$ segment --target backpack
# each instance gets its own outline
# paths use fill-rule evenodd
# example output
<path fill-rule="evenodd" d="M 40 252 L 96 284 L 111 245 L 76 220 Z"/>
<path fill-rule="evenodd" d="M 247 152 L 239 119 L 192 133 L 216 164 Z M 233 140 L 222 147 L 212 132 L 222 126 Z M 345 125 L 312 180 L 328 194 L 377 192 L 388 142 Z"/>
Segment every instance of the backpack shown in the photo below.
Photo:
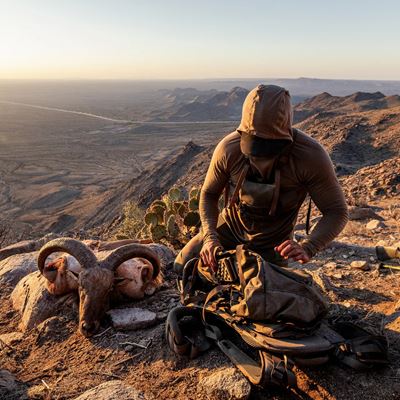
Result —
<path fill-rule="evenodd" d="M 305 366 L 321 365 L 333 358 L 354 369 L 363 370 L 387 364 L 387 345 L 385 337 L 373 335 L 348 321 L 331 325 L 324 318 L 327 311 L 326 301 L 312 283 L 311 278 L 267 262 L 258 255 L 239 245 L 234 251 L 225 252 L 217 256 L 218 270 L 214 273 L 197 258 L 191 260 L 185 265 L 182 277 L 178 282 L 182 305 L 170 311 L 166 324 L 166 335 L 169 346 L 176 354 L 197 356 L 215 343 L 246 377 L 253 384 L 262 386 L 277 385 L 288 387 L 296 387 L 296 378 L 292 370 L 294 365 Z"/>
<path fill-rule="evenodd" d="M 291 324 L 300 328 L 315 327 L 326 314 L 328 309 L 326 300 L 315 286 L 309 275 L 275 265 L 265 260 L 258 254 L 249 250 L 243 245 L 238 245 L 235 251 L 228 251 L 217 255 L 218 261 L 218 270 L 213 278 L 211 270 L 202 264 L 201 260 L 196 260 L 196 267 L 199 278 L 213 286 L 222 285 L 224 290 L 230 289 L 230 312 L 236 316 L 254 320 L 266 321 L 284 324 Z M 216 295 L 218 291 L 214 290 L 213 294 Z M 188 302 L 183 298 L 183 303 Z"/>

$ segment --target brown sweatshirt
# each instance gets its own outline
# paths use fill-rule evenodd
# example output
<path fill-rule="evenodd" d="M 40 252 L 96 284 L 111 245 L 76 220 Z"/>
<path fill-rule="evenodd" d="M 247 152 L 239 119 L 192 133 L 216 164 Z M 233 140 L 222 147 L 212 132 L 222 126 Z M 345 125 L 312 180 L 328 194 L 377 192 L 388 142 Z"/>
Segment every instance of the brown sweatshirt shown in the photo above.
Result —
<path fill-rule="evenodd" d="M 286 164 L 281 168 L 281 183 L 277 215 L 270 224 L 263 228 L 263 235 L 270 239 L 264 244 L 272 248 L 287 239 L 291 238 L 299 209 L 308 192 L 322 214 L 322 218 L 302 246 L 311 256 L 322 249 L 338 235 L 344 227 L 348 219 L 347 208 L 341 187 L 337 180 L 333 166 L 328 154 L 318 142 L 300 131 L 297 131 L 296 140 L 293 145 Z M 236 131 L 225 137 L 216 147 L 201 191 L 200 202 L 200 213 L 204 235 L 204 241 L 217 240 L 216 228 L 218 217 L 218 200 L 228 182 L 230 182 L 231 190 L 235 187 L 241 170 L 245 162 L 245 158 L 240 149 L 240 134 Z"/>
<path fill-rule="evenodd" d="M 261 231 L 245 232 L 257 241 L 260 237 L 259 245 L 265 248 L 272 248 L 293 236 L 293 231 L 299 210 L 308 192 L 322 214 L 322 218 L 303 244 L 310 257 L 323 248 L 341 232 L 348 220 L 348 214 L 344 195 L 335 173 L 330 157 L 319 143 L 301 131 L 296 130 L 296 137 L 286 161 L 281 167 L 281 184 L 276 216 L 272 217 L 264 216 Z M 283 88 L 272 85 L 260 85 L 249 93 L 244 103 L 241 123 L 237 131 L 232 132 L 220 141 L 215 150 L 200 194 L 200 213 L 204 237 L 204 241 L 218 241 L 216 229 L 218 218 L 218 200 L 229 181 L 231 192 L 236 185 L 246 159 L 241 150 L 241 133 L 257 136 L 264 139 L 276 139 L 293 140 L 293 131 L 291 127 L 292 115 L 289 93 Z"/>

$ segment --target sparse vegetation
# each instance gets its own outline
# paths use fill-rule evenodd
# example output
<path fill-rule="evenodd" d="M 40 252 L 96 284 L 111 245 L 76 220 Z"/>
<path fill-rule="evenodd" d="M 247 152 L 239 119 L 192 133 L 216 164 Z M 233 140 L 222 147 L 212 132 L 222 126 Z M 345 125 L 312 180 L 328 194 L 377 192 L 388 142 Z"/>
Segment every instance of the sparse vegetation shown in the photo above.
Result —
<path fill-rule="evenodd" d="M 187 193 L 183 188 L 177 187 L 173 187 L 160 199 L 153 201 L 146 211 L 141 208 L 134 202 L 126 202 L 123 207 L 123 219 L 114 235 L 116 239 L 150 238 L 153 242 L 169 244 L 176 248 L 180 248 L 198 233 L 200 225 L 200 216 L 198 211 L 199 203 L 200 188 L 194 187 Z"/>
<path fill-rule="evenodd" d="M 134 201 L 129 201 L 124 204 L 122 210 L 123 215 L 123 219 L 121 223 L 118 227 L 114 235 L 115 239 L 130 239 L 137 238 L 144 225 L 144 217 L 145 213 L 143 209 L 139 207 Z"/>

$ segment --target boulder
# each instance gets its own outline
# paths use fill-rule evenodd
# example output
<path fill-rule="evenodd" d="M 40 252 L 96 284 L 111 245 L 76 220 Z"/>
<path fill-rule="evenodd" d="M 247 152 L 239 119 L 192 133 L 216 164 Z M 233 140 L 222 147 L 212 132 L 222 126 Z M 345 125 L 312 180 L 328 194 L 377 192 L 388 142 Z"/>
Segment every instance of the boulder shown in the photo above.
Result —
<path fill-rule="evenodd" d="M 332 261 L 327 263 L 324 266 L 325 269 L 334 269 L 338 267 L 337 263 Z"/>
<path fill-rule="evenodd" d="M 10 285 L 14 287 L 23 277 L 32 272 L 37 271 L 37 252 L 32 253 L 27 253 L 12 255 L 6 258 L 0 262 L 0 284 L 5 284 Z"/>
<path fill-rule="evenodd" d="M 143 309 L 139 308 L 125 308 L 123 309 L 113 309 L 107 312 L 110 317 L 112 321 L 112 325 L 117 329 L 122 330 L 133 330 L 144 329 L 148 327 L 152 326 L 157 323 L 157 314 L 148 310 Z"/>
<path fill-rule="evenodd" d="M 54 296 L 47 291 L 46 284 L 46 280 L 38 270 L 21 279 L 11 294 L 11 298 L 14 309 L 21 314 L 20 330 L 24 331 L 29 330 L 61 311 L 64 306 L 71 310 L 75 297 L 74 293 L 63 296 Z"/>
<path fill-rule="evenodd" d="M 249 398 L 251 390 L 251 385 L 247 379 L 235 368 L 230 367 L 228 368 L 223 368 L 215 372 L 200 379 L 197 387 L 197 391 L 201 397 L 206 397 L 207 399 L 232 400 L 244 400 Z"/>
<path fill-rule="evenodd" d="M 162 270 L 173 264 L 174 260 L 175 260 L 176 254 L 173 250 L 166 246 L 161 244 L 156 243 L 152 243 L 147 246 L 154 251 L 155 251 L 160 259 L 161 265 Z"/>
<path fill-rule="evenodd" d="M 132 387 L 118 380 L 113 380 L 101 384 L 85 392 L 74 400 L 94 400 L 92 399 L 101 400 L 142 400 L 147 399 L 143 392 L 139 391 Z"/>

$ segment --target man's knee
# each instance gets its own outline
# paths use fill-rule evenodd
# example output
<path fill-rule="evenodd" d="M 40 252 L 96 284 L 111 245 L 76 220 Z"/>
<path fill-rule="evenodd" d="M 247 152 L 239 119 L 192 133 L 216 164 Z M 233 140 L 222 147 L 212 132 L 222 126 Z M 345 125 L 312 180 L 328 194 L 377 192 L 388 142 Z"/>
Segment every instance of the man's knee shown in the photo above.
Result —
<path fill-rule="evenodd" d="M 189 241 L 179 253 L 176 258 L 174 262 L 174 271 L 179 274 L 181 274 L 186 263 L 191 259 L 199 256 L 202 247 L 203 239 L 201 231 Z"/>

